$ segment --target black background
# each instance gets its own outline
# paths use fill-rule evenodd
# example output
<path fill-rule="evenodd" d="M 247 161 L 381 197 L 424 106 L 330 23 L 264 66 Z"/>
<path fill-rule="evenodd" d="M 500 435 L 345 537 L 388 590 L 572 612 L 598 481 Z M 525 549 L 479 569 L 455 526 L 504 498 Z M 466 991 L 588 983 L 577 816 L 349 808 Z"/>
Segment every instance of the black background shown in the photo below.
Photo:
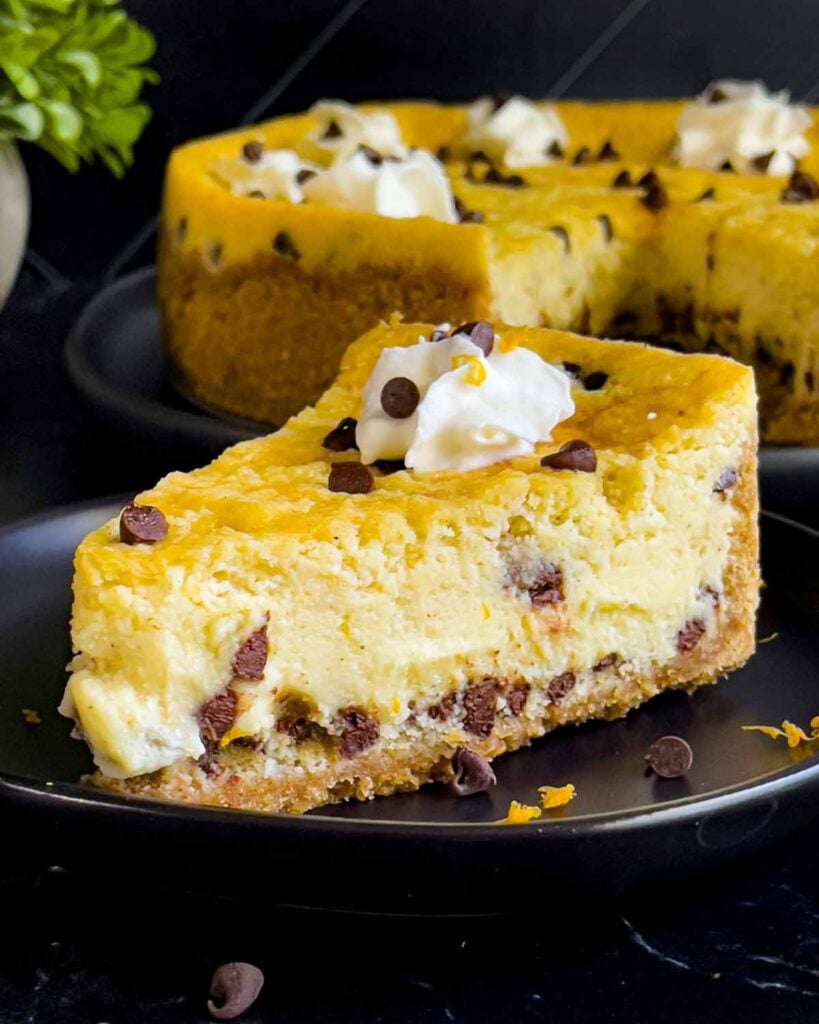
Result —
<path fill-rule="evenodd" d="M 21 275 L 0 322 L 0 521 L 75 499 L 139 489 L 168 469 L 186 467 L 189 454 L 130 445 L 100 426 L 72 391 L 61 364 L 64 334 L 84 301 L 107 280 L 152 260 L 152 219 L 158 206 L 164 161 L 171 146 L 189 137 L 226 128 L 244 119 L 298 110 L 325 96 L 349 99 L 425 96 L 459 100 L 494 91 L 593 98 L 680 95 L 698 92 L 712 76 L 761 77 L 807 101 L 819 95 L 819 4 L 812 0 L 631 0 L 352 0 L 129 0 L 127 9 L 157 35 L 160 85 L 147 91 L 155 113 L 126 178 L 119 183 L 96 167 L 71 177 L 41 152 L 25 148 L 33 204 L 30 247 Z M 264 967 L 269 982 L 253 1021 L 628 1021 L 807 1021 L 819 1019 L 819 954 L 815 827 L 789 845 L 723 876 L 616 908 L 586 909 L 575 917 L 536 907 L 531 893 L 519 893 L 521 919 L 441 923 L 305 915 L 175 893 L 142 892 L 127 878 L 115 892 L 95 893 L 93 881 L 44 870 L 59 851 L 20 851 L 26 840 L 4 814 L 0 970 L 0 1024 L 198 1021 L 210 972 L 221 959 L 251 958 Z"/>

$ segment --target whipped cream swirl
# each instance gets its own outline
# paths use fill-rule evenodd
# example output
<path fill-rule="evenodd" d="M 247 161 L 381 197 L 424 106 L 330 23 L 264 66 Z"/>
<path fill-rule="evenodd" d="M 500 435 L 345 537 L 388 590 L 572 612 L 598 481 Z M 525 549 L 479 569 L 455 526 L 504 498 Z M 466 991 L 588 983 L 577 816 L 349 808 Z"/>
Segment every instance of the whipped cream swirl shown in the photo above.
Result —
<path fill-rule="evenodd" d="M 220 157 L 214 160 L 210 168 L 212 173 L 229 188 L 233 195 L 246 196 L 252 195 L 268 199 L 284 199 L 297 204 L 303 200 L 301 184 L 302 179 L 320 171 L 318 166 L 305 162 L 291 149 L 276 150 L 264 150 L 258 158 L 252 161 L 242 156 L 238 158 Z"/>
<path fill-rule="evenodd" d="M 811 123 L 811 117 L 803 107 L 790 104 L 790 94 L 786 91 L 770 93 L 763 83 L 720 80 L 712 83 L 695 101 L 684 108 L 677 121 L 677 141 L 673 155 L 681 166 L 717 170 L 727 162 L 739 173 L 766 173 L 770 175 L 788 175 L 794 170 L 797 160 L 808 152 L 809 146 L 804 134 Z"/>
<path fill-rule="evenodd" d="M 313 138 L 317 145 L 340 157 L 346 156 L 356 151 L 361 146 L 366 146 L 384 156 L 406 157 L 408 150 L 402 139 L 399 127 L 393 115 L 386 111 L 365 112 L 343 101 L 321 100 L 311 108 L 310 113 L 320 120 L 320 126 Z"/>
<path fill-rule="evenodd" d="M 473 150 L 481 150 L 494 161 L 504 163 L 510 167 L 522 167 L 551 163 L 568 142 L 568 135 L 557 113 L 551 108 L 539 107 L 519 96 L 514 96 L 499 105 L 487 98 L 476 101 L 468 110 L 468 129 L 464 142 Z"/>
<path fill-rule="evenodd" d="M 525 347 L 506 351 L 497 337 L 488 357 L 464 332 L 433 343 L 421 337 L 415 346 L 388 348 L 382 352 L 363 390 L 363 410 L 355 433 L 363 464 L 382 459 L 403 459 L 407 467 L 419 472 L 464 471 L 479 468 L 510 458 L 533 453 L 536 442 L 550 440 L 553 427 L 574 414 L 569 377 Z M 381 399 L 385 384 L 396 377 L 413 380 L 421 397 L 412 415 L 396 419 L 385 413 Z"/>

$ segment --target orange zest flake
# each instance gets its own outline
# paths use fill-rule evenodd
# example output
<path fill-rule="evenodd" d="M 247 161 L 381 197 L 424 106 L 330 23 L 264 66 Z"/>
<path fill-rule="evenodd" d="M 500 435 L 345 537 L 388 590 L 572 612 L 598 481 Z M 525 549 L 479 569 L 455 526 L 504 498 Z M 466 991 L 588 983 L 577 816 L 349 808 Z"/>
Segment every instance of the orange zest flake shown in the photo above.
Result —
<path fill-rule="evenodd" d="M 497 824 L 504 825 L 515 825 L 524 824 L 541 817 L 541 809 L 535 806 L 526 805 L 512 800 L 508 810 L 507 817 L 497 822 Z"/>
<path fill-rule="evenodd" d="M 742 731 L 749 732 L 759 732 L 772 739 L 785 738 L 789 748 L 794 748 L 803 743 L 810 743 L 819 739 L 819 716 L 813 716 L 810 721 L 810 734 L 806 733 L 802 728 L 786 720 L 781 723 L 781 727 L 765 726 L 741 726 Z"/>
<path fill-rule="evenodd" d="M 547 785 L 539 787 L 538 792 L 540 795 L 542 810 L 549 810 L 561 807 L 566 805 L 574 799 L 576 795 L 575 787 L 571 784 L 567 784 L 561 787 L 555 787 Z"/>
<path fill-rule="evenodd" d="M 482 385 L 486 378 L 486 369 L 481 359 L 477 356 L 465 354 L 460 354 L 452 357 L 451 364 L 451 369 L 456 370 L 463 366 L 469 366 L 468 371 L 464 378 L 465 383 L 478 387 Z"/>

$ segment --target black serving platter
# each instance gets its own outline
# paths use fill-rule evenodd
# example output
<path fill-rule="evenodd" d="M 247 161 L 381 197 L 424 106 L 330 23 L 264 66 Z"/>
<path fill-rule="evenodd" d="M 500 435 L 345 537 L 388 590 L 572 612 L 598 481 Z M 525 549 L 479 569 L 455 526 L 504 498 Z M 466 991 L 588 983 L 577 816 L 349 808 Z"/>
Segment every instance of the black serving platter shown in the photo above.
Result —
<path fill-rule="evenodd" d="M 67 369 L 79 390 L 108 423 L 143 446 L 150 443 L 210 459 L 235 442 L 269 431 L 269 427 L 229 417 L 193 404 L 175 387 L 168 372 L 160 342 L 159 319 L 155 298 L 155 270 L 150 266 L 122 278 L 100 292 L 88 305 L 70 333 L 66 347 Z M 819 448 L 768 446 L 762 448 L 760 459 L 761 490 L 766 508 L 813 523 L 819 507 Z"/>
<path fill-rule="evenodd" d="M 19 524 L 0 533 L 0 803 L 7 834 L 35 844 L 66 866 L 94 869 L 95 885 L 125 877 L 225 894 L 249 894 L 281 904 L 373 911 L 487 913 L 522 909 L 520 905 L 615 896 L 632 888 L 715 867 L 784 837 L 812 819 L 819 809 L 819 762 L 810 746 L 790 751 L 784 743 L 739 730 L 742 724 L 778 724 L 784 717 L 804 726 L 819 709 L 819 534 L 773 515 L 763 516 L 764 588 L 758 635 L 767 639 L 747 667 L 693 696 L 665 694 L 620 721 L 565 728 L 497 762 L 498 785 L 492 793 L 458 801 L 436 785 L 420 792 L 323 809 L 301 817 L 255 814 L 115 797 L 76 784 L 91 764 L 83 745 L 69 737 L 69 725 L 55 710 L 66 679 L 72 553 L 79 539 L 121 508 L 121 500 L 69 508 Z M 668 732 L 687 737 L 695 752 L 694 767 L 686 779 L 661 781 L 644 773 L 643 756 L 651 741 Z M 571 805 L 523 827 L 498 826 L 512 799 L 536 804 L 538 785 L 574 783 L 578 796 Z M 42 724 L 27 725 L 22 708 L 38 711 Z"/>

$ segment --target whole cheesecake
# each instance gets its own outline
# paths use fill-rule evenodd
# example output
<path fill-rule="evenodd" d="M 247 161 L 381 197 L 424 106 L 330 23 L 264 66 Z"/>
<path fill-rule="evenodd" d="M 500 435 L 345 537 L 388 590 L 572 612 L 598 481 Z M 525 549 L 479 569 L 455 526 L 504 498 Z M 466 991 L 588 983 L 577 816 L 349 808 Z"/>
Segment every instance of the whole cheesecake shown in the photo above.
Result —
<path fill-rule="evenodd" d="M 500 147 L 486 116 L 482 135 L 472 108 L 406 102 L 349 108 L 321 103 L 313 111 L 185 145 L 174 152 L 167 169 L 158 260 L 159 298 L 164 342 L 175 379 L 188 395 L 202 404 L 263 423 L 279 424 L 323 392 L 351 340 L 396 309 L 411 320 L 487 320 L 552 327 L 603 337 L 657 338 L 691 349 L 727 353 L 758 370 L 763 438 L 778 442 L 819 443 L 819 369 L 813 340 L 819 327 L 819 207 L 817 127 L 812 112 L 798 111 L 805 121 L 795 142 L 786 134 L 779 149 L 720 163 L 721 170 L 682 165 L 680 142 L 694 139 L 690 162 L 714 163 L 719 152 L 733 152 L 735 125 L 716 125 L 714 139 L 730 136 L 725 150 L 696 151 L 703 134 L 698 120 L 687 130 L 686 116 L 710 117 L 721 96 L 715 89 L 701 102 L 527 104 Z M 390 202 L 364 201 L 356 183 L 342 179 L 336 147 L 349 136 L 383 145 L 358 144 L 359 157 L 386 179 L 402 160 L 427 175 L 421 188 L 447 188 L 453 213 L 440 212 L 440 202 L 393 194 Z M 533 128 L 536 138 L 552 140 L 537 158 L 517 141 L 529 137 L 533 113 L 545 120 Z M 443 187 L 416 154 L 440 161 Z M 495 104 L 496 119 L 521 100 Z M 758 147 L 777 145 L 760 129 Z"/>
<path fill-rule="evenodd" d="M 682 355 L 636 343 L 595 341 L 553 330 L 466 324 L 456 329 L 394 322 L 369 332 L 347 350 L 338 378 L 320 400 L 276 433 L 235 446 L 203 470 L 172 474 L 81 543 L 76 555 L 72 636 L 75 657 L 62 711 L 74 718 L 99 767 L 91 783 L 121 792 L 262 810 L 300 812 L 329 802 L 405 790 L 452 775 L 453 758 L 494 758 L 563 723 L 618 716 L 667 688 L 693 689 L 741 665 L 753 652 L 757 599 L 756 402 L 753 373 L 739 363 L 713 355 Z"/>

